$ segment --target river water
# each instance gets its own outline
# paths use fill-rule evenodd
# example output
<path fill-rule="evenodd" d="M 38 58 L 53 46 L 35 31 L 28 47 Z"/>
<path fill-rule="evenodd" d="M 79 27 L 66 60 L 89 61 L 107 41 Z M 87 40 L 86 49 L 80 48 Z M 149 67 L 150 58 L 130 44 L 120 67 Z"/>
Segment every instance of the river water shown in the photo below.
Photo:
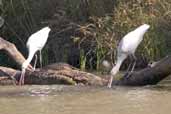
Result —
<path fill-rule="evenodd" d="M 137 87 L 114 87 L 111 89 L 104 87 L 86 87 L 55 85 L 46 86 L 40 85 L 41 86 L 36 85 L 32 86 L 0 86 L 0 114 L 171 114 L 171 82 L 167 82 L 153 86 Z"/>

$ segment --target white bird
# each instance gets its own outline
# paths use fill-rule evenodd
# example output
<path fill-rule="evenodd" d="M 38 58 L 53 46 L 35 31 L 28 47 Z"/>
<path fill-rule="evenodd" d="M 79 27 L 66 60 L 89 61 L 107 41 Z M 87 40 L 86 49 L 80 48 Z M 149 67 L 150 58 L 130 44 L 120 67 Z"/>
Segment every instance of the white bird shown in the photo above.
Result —
<path fill-rule="evenodd" d="M 135 60 L 133 64 L 131 72 L 132 72 L 135 66 L 136 62 L 136 58 L 134 54 L 138 46 L 141 42 L 143 39 L 143 37 L 145 33 L 150 27 L 150 25 L 146 24 L 144 24 L 140 26 L 133 31 L 130 32 L 124 36 L 122 40 L 121 40 L 117 49 L 117 58 L 116 65 L 112 68 L 111 73 L 111 75 L 109 81 L 108 86 L 110 89 L 112 84 L 113 78 L 113 76 L 115 76 L 117 72 L 118 72 L 120 67 L 122 63 L 127 57 L 128 56 L 133 56 L 134 60 Z M 129 67 L 128 68 L 129 70 Z"/>
<path fill-rule="evenodd" d="M 24 80 L 25 72 L 31 61 L 34 55 L 37 51 L 40 51 L 40 63 L 42 67 L 42 58 L 41 51 L 47 41 L 49 34 L 49 33 L 51 29 L 49 27 L 45 27 L 43 28 L 30 36 L 28 40 L 26 45 L 28 49 L 29 54 L 27 59 L 26 60 L 22 65 L 22 71 L 21 76 L 19 81 L 19 85 L 24 84 Z M 34 66 L 34 71 L 36 66 L 37 60 L 37 55 L 36 58 Z"/>

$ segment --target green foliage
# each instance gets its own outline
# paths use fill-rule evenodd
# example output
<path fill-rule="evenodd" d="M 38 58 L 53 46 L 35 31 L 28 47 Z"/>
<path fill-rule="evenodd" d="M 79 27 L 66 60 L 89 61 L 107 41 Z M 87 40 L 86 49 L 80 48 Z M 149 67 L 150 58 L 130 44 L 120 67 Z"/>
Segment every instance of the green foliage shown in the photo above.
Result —
<path fill-rule="evenodd" d="M 32 2 L 31 0 L 2 0 L 3 5 L 0 5 L 0 9 L 1 15 L 5 20 L 5 24 L 3 26 L 0 31 L 1 32 L 1 36 L 5 38 L 9 41 L 12 42 L 17 45 L 17 48 L 25 55 L 27 55 L 26 42 L 29 36 L 36 31 L 41 28 L 45 24 L 42 24 L 44 19 L 43 16 L 48 14 L 47 13 L 46 11 L 42 12 L 43 8 L 43 5 L 40 9 L 38 5 L 39 5 L 44 3 L 43 2 L 43 0 L 40 0 L 39 3 L 40 4 L 36 4 L 36 2 Z M 15 64 L 11 62 L 11 60 L 10 59 L 6 59 L 6 56 L 2 55 L 1 58 L 4 62 L 2 62 L 0 63 L 4 65 L 7 64 L 11 64 L 11 66 L 15 66 Z M 45 52 L 43 52 L 43 56 L 47 57 L 48 54 Z M 44 63 L 47 63 L 48 60 L 45 60 Z"/>
<path fill-rule="evenodd" d="M 163 24 L 162 19 L 167 13 L 171 11 L 171 2 L 168 0 L 146 0 L 142 1 L 138 0 L 134 0 L 125 2 L 125 0 L 119 0 L 117 6 L 114 10 L 114 16 L 113 14 L 114 19 L 113 21 L 115 22 L 113 26 L 117 26 L 114 28 L 116 28 L 120 31 L 122 31 L 121 35 L 125 34 L 134 28 L 144 23 L 150 24 L 150 31 L 148 31 L 145 35 L 145 37 L 142 44 L 141 44 L 140 48 L 137 53 L 138 53 L 149 58 L 150 59 L 157 59 L 169 53 L 165 53 L 167 49 L 167 45 L 166 40 L 170 37 L 165 37 L 166 31 L 160 31 L 163 29 L 162 26 Z M 169 20 L 171 19 L 169 15 L 168 15 Z M 165 23 L 167 23 L 166 20 Z"/>
<path fill-rule="evenodd" d="M 96 56 L 96 60 L 95 58 L 97 64 L 96 68 L 99 69 L 99 62 L 103 60 L 106 55 L 112 62 L 114 58 L 115 61 L 116 51 L 117 45 L 118 43 L 124 35 L 133 30 L 142 24 L 145 23 L 149 24 L 151 26 L 149 31 L 146 33 L 143 41 L 139 47 L 136 53 L 137 55 L 142 56 L 148 59 L 149 60 L 155 60 L 170 53 L 169 50 L 171 49 L 167 46 L 170 45 L 171 47 L 171 43 L 166 41 L 170 38 L 167 31 L 165 30 L 166 28 L 162 25 L 166 25 L 169 29 L 170 26 L 168 24 L 171 20 L 171 12 L 170 14 L 171 8 L 171 4 L 169 0 L 142 0 L 144 1 L 136 0 L 127 1 L 125 0 L 117 0 L 117 4 L 116 4 L 112 14 L 109 14 L 103 17 L 96 17 L 94 16 L 90 18 L 90 24 L 93 25 L 89 27 L 88 26 L 86 30 L 81 30 L 82 33 L 87 35 L 85 35 L 86 39 L 90 39 L 91 39 L 89 43 L 94 42 L 94 44 L 92 47 Z M 99 52 L 100 53 L 103 56 L 99 56 Z M 168 20 L 163 20 L 166 18 Z M 89 35 L 88 35 L 85 33 L 89 33 Z M 85 40 L 86 42 L 88 44 L 87 40 Z M 101 51 L 103 52 L 102 54 Z M 114 54 L 112 53 L 115 52 Z"/>
<path fill-rule="evenodd" d="M 85 70 L 86 68 L 86 54 L 85 56 L 84 50 L 80 50 L 80 66 L 81 70 Z"/>

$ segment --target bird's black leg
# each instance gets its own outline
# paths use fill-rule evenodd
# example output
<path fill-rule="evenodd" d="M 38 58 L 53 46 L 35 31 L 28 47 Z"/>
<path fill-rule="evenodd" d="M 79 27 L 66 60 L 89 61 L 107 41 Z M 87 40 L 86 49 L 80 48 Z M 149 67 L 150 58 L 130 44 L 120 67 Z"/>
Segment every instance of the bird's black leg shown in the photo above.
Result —
<path fill-rule="evenodd" d="M 133 60 L 131 55 L 129 55 L 130 60 L 130 64 L 129 64 L 126 72 L 125 75 L 126 77 L 129 73 L 132 65 Z"/>
<path fill-rule="evenodd" d="M 22 70 L 19 82 L 19 85 L 24 85 L 24 80 L 25 74 L 25 70 L 26 69 Z"/>
<path fill-rule="evenodd" d="M 135 55 L 133 53 L 132 56 L 134 60 L 133 66 L 132 67 L 131 71 L 132 73 L 134 69 L 136 64 L 137 59 Z"/>
<path fill-rule="evenodd" d="M 40 49 L 39 53 L 40 51 L 40 57 L 39 55 L 40 59 L 39 57 L 40 61 L 40 68 L 42 68 L 42 54 Z"/>
<path fill-rule="evenodd" d="M 35 54 L 35 60 L 33 68 L 33 70 L 35 70 L 37 62 L 37 54 Z"/>
<path fill-rule="evenodd" d="M 127 72 L 129 72 L 131 68 L 132 64 L 132 59 L 130 55 L 131 60 L 129 66 L 128 64 Z"/>
<path fill-rule="evenodd" d="M 133 71 L 135 67 L 137 58 L 136 57 L 133 53 L 130 57 L 131 58 L 131 62 L 129 66 L 128 65 L 128 69 L 125 75 L 128 79 L 130 75 Z M 131 66 L 131 64 L 132 65 L 132 69 Z M 132 62 L 133 62 L 134 63 L 132 63 Z M 131 71 L 130 69 L 131 68 Z M 129 70 L 130 70 L 130 71 L 129 72 Z"/>

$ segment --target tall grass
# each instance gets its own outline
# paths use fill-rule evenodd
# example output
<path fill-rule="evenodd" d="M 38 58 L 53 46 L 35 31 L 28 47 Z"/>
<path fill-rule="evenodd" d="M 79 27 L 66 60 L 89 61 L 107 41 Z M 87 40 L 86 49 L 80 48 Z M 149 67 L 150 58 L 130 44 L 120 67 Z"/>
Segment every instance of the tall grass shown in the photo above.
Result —
<path fill-rule="evenodd" d="M 114 10 L 114 14 L 113 18 L 115 22 L 113 26 L 117 26 L 116 28 L 120 30 L 118 31 L 122 31 L 121 35 L 123 36 L 125 34 L 136 27 L 144 23 L 150 24 L 150 31 L 146 33 L 145 37 L 137 53 L 143 56 L 145 56 L 149 58 L 150 59 L 157 59 L 169 53 L 165 53 L 167 49 L 166 45 L 168 44 L 164 41 L 169 38 L 165 37 L 166 31 L 162 31 L 160 30 L 165 29 L 160 26 L 164 23 L 162 21 L 164 16 L 169 12 L 171 11 L 171 2 L 168 0 L 143 0 L 145 1 L 134 0 L 125 2 L 125 0 L 119 0 L 117 6 Z M 168 16 L 169 20 L 171 19 L 169 15 Z M 164 22 L 167 23 L 167 21 Z M 115 36 L 118 37 L 120 36 Z"/>
<path fill-rule="evenodd" d="M 28 55 L 26 47 L 26 42 L 29 36 L 33 33 L 40 29 L 42 18 L 39 19 L 36 17 L 40 15 L 34 16 L 38 13 L 40 14 L 42 12 L 37 12 L 34 8 L 36 8 L 36 4 L 33 3 L 33 2 L 26 0 L 2 0 L 2 4 L 3 3 L 0 7 L 1 16 L 5 19 L 5 23 L 3 27 L 2 27 L 0 31 L 2 37 L 6 38 L 6 40 L 10 41 L 17 45 L 17 48 L 26 56 Z M 6 59 L 6 57 L 2 55 L 1 56 L 0 60 L 4 62 L 2 63 L 8 63 L 12 65 L 10 66 L 15 66 L 15 64 L 13 65 L 10 59 Z M 45 52 L 47 51 L 43 52 L 43 56 L 45 56 L 48 54 Z M 42 4 L 43 0 L 41 3 Z M 38 26 L 39 24 L 39 28 Z M 43 13 L 42 14 L 43 16 Z"/>
<path fill-rule="evenodd" d="M 142 24 L 146 23 L 150 25 L 150 30 L 146 33 L 143 41 L 139 47 L 136 53 L 136 55 L 141 56 L 145 58 L 147 58 L 147 60 L 156 60 L 170 53 L 171 53 L 170 49 L 169 44 L 171 47 L 171 42 L 167 42 L 168 39 L 170 39 L 170 33 L 167 32 L 165 25 L 170 28 L 171 26 L 167 24 L 171 21 L 171 2 L 168 0 L 142 0 L 144 1 L 136 0 L 127 1 L 125 0 L 117 0 L 112 14 L 107 14 L 106 16 L 102 17 L 96 17 L 94 16 L 90 17 L 90 23 L 93 24 L 93 30 L 88 28 L 86 32 L 89 31 L 91 35 L 92 36 L 87 36 L 87 38 L 92 40 L 90 41 L 95 43 L 92 47 L 94 49 L 94 53 L 97 55 L 95 60 L 97 64 L 96 69 L 99 69 L 100 65 L 100 63 L 104 58 L 106 56 L 112 61 L 116 60 L 116 50 L 118 42 L 119 42 L 124 35 L 133 30 Z M 98 54 L 102 52 L 102 56 L 98 56 L 100 55 Z M 166 18 L 167 20 L 164 19 Z"/>
<path fill-rule="evenodd" d="M 80 66 L 81 70 L 85 70 L 86 68 L 86 54 L 85 56 L 84 50 L 80 50 Z"/>

